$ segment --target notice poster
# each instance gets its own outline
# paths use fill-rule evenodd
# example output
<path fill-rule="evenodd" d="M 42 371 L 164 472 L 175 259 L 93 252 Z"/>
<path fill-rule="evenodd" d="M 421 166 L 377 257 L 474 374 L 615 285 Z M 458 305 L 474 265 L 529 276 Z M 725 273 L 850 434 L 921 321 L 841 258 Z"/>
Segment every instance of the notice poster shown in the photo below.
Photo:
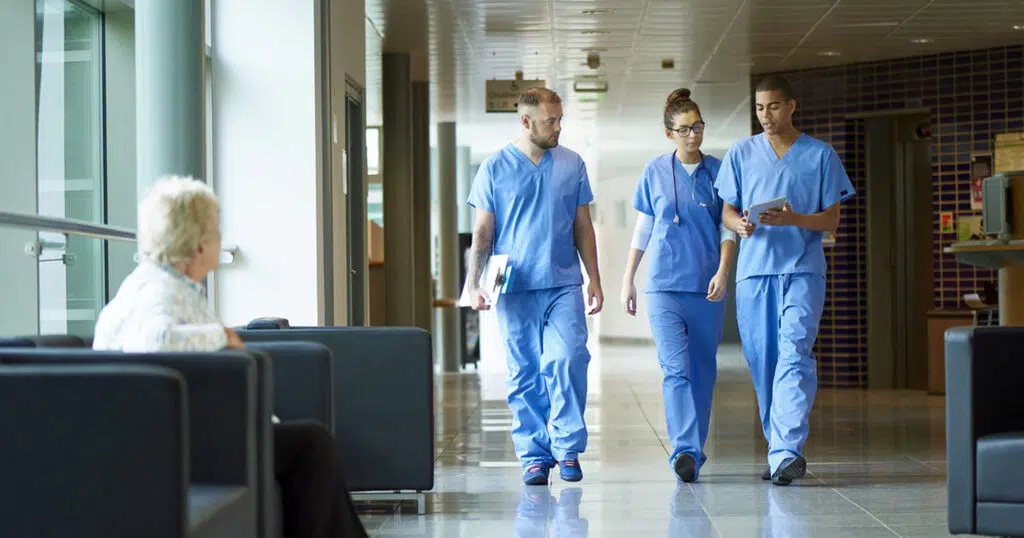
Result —
<path fill-rule="evenodd" d="M 983 209 L 983 194 L 982 183 L 984 179 L 992 176 L 992 156 L 989 154 L 973 154 L 972 159 L 970 176 L 971 178 L 971 188 L 970 192 L 971 198 L 971 210 L 976 211 Z"/>
<path fill-rule="evenodd" d="M 982 227 L 982 216 L 962 216 L 958 219 L 957 234 L 957 239 L 959 242 L 983 240 L 986 238 Z"/>
<path fill-rule="evenodd" d="M 954 233 L 954 218 L 952 212 L 940 212 L 940 233 L 947 234 Z"/>

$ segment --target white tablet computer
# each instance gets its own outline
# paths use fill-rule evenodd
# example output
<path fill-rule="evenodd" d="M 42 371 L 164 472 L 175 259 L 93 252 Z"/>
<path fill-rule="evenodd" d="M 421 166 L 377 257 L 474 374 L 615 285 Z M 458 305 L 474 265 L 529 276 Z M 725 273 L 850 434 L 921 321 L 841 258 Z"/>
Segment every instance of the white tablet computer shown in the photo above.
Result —
<path fill-rule="evenodd" d="M 752 205 L 749 210 L 748 221 L 755 224 L 760 224 L 759 218 L 762 213 L 768 210 L 782 210 L 787 201 L 787 197 L 781 197 L 775 199 L 755 204 Z"/>

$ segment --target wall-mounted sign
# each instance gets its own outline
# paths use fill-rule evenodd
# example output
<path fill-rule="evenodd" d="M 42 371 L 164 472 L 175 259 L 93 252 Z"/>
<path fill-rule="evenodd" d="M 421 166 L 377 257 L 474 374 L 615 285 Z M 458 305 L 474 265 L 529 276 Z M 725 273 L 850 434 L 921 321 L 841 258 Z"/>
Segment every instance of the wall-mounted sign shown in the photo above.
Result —
<path fill-rule="evenodd" d="M 545 80 L 486 80 L 486 113 L 516 113 L 518 100 L 521 94 L 527 90 L 532 88 L 545 86 Z"/>
<path fill-rule="evenodd" d="M 940 233 L 945 234 L 950 234 L 955 232 L 954 223 L 954 217 L 953 212 L 946 211 L 944 212 L 940 212 Z"/>
<path fill-rule="evenodd" d="M 992 176 L 992 157 L 990 153 L 971 153 L 971 210 L 976 211 L 983 209 L 983 193 L 982 184 L 984 179 Z"/>

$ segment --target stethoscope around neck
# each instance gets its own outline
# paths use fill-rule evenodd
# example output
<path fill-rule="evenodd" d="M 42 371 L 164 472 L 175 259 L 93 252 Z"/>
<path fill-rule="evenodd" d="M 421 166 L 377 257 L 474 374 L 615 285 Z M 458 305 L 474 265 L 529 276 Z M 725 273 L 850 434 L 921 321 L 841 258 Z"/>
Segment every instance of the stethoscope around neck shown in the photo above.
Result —
<path fill-rule="evenodd" d="M 693 183 L 691 190 L 691 200 L 702 207 L 709 208 L 713 206 L 715 200 L 715 196 L 713 184 L 710 173 L 705 166 L 705 155 L 700 151 L 700 162 L 692 175 Z M 695 194 L 697 187 L 697 176 L 700 171 L 704 171 L 708 178 L 709 185 L 712 198 L 712 204 L 706 204 L 696 200 Z M 677 190 L 676 172 L 677 150 L 674 150 L 671 157 L 671 163 L 674 207 L 675 215 L 673 219 L 673 224 L 679 224 L 680 222 L 678 199 Z"/>

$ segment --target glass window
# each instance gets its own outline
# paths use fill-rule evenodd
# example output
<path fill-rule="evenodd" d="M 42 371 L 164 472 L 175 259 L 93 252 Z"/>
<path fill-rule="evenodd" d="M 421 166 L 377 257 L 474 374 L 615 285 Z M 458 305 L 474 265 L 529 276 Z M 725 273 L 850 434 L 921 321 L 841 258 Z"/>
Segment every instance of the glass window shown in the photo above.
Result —
<path fill-rule="evenodd" d="M 37 108 L 38 214 L 100 223 L 104 222 L 104 189 L 103 144 L 102 15 L 91 7 L 73 0 L 36 0 Z M 40 234 L 44 249 L 39 264 L 40 332 L 91 335 L 96 316 L 105 298 L 105 242 L 85 237 L 69 237 Z"/>
<path fill-rule="evenodd" d="M 380 165 L 379 157 L 380 147 L 380 127 L 369 127 L 366 131 L 367 159 L 367 175 L 371 176 L 375 176 L 380 174 L 379 164 Z"/>

